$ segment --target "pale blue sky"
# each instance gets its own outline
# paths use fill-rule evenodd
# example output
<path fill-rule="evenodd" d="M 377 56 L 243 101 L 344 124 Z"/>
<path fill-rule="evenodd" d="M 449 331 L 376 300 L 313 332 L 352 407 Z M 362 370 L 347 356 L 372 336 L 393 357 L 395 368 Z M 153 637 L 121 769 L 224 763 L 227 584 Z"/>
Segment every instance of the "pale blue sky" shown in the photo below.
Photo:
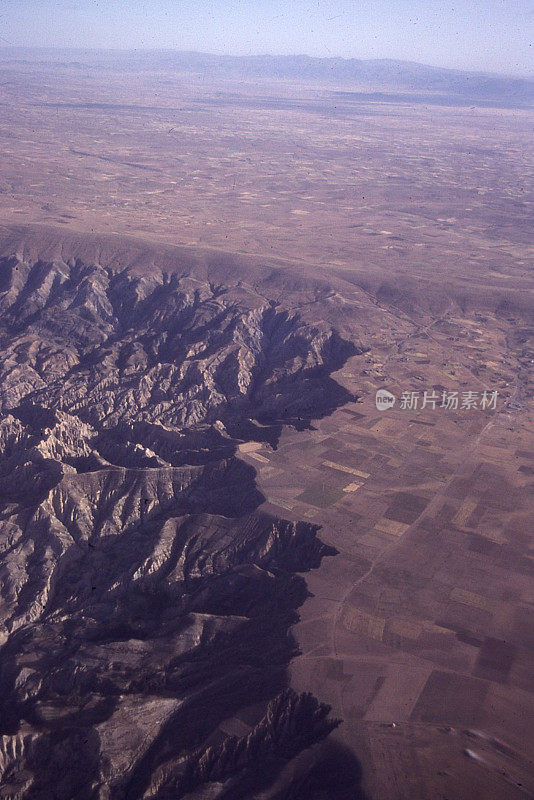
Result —
<path fill-rule="evenodd" d="M 246 54 L 268 53 L 279 54 L 305 53 L 309 55 L 406 59 L 440 66 L 521 74 L 534 74 L 534 0 L 361 0 L 205 0 L 31 0 L 3 0 L 0 4 L 0 36 L 2 42 L 15 45 L 136 49 L 168 48 L 219 53 Z"/>

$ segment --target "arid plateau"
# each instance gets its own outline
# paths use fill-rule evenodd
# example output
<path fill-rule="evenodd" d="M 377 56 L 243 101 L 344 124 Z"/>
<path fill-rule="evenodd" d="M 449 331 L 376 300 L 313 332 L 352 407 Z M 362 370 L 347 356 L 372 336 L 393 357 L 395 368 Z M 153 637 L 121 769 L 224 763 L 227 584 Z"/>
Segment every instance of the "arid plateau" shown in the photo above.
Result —
<path fill-rule="evenodd" d="M 353 800 L 521 800 L 534 796 L 534 320 L 532 83 L 521 87 L 384 65 L 326 77 L 316 64 L 298 79 L 289 60 L 274 74 L 273 63 L 91 54 L 30 55 L 0 53 L 0 683 L 0 799 L 5 800 Z M 380 389 L 395 401 L 379 407 Z"/>

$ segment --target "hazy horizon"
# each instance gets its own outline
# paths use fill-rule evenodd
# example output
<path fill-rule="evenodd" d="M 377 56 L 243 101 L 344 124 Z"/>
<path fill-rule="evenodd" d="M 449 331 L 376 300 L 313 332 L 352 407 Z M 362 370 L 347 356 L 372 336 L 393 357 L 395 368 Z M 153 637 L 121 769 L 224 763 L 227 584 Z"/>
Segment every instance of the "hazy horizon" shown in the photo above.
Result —
<path fill-rule="evenodd" d="M 0 41 L 0 53 L 19 52 L 28 52 L 52 54 L 75 53 L 96 54 L 100 53 L 119 54 L 154 54 L 161 53 L 192 54 L 211 57 L 248 58 L 305 58 L 325 60 L 332 59 L 345 61 L 380 62 L 386 62 L 412 64 L 433 69 L 443 69 L 453 71 L 466 72 L 521 79 L 534 79 L 534 66 L 530 72 L 517 73 L 509 71 L 497 70 L 451 67 L 431 63 L 427 61 L 416 61 L 412 59 L 404 59 L 385 56 L 373 58 L 361 58 L 357 56 L 343 56 L 339 55 L 323 56 L 315 56 L 305 52 L 279 53 L 271 51 L 253 52 L 246 54 L 217 52 L 212 50 L 203 50 L 190 48 L 184 49 L 165 47 L 146 47 L 142 48 L 122 47 L 83 47 L 8 45 Z"/>
<path fill-rule="evenodd" d="M 95 0 L 36 0 L 29 8 L 11 0 L 5 0 L 0 19 L 0 44 L 5 47 L 28 48 L 139 51 L 166 50 L 236 56 L 270 55 L 371 60 L 382 59 L 409 61 L 434 67 L 521 76 L 533 75 L 532 42 L 534 11 L 528 0 L 487 0 L 470 2 L 462 0 L 446 8 L 438 1 L 380 0 L 359 3 L 357 8 L 348 0 L 325 0 L 321 2 L 298 0 L 289 6 L 278 0 L 221 0 L 216 5 L 185 0 L 179 4 L 170 0 L 148 0 L 126 3 L 122 0 L 110 0 L 105 6 Z"/>

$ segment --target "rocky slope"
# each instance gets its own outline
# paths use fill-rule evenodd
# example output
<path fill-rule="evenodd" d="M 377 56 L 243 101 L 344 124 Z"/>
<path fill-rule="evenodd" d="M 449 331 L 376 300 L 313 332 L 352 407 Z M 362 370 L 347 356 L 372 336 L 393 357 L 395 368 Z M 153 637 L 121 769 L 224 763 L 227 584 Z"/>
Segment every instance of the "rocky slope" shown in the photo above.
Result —
<path fill-rule="evenodd" d="M 304 425 L 349 398 L 328 375 L 357 350 L 309 305 L 319 292 L 335 307 L 337 301 L 328 287 L 312 285 L 304 293 L 267 292 L 221 269 L 222 281 L 189 266 L 141 270 L 77 255 L 38 258 L 14 248 L 0 259 L 0 638 L 0 797 L 15 800 L 54 798 L 65 800 L 181 797 L 206 784 L 212 798 L 231 789 L 231 796 L 253 796 L 247 766 L 261 752 L 263 765 L 273 769 L 282 761 L 280 741 L 289 757 L 325 737 L 335 724 L 315 699 L 281 694 L 247 738 L 215 746 L 217 725 L 245 707 L 272 699 L 285 688 L 285 668 L 295 649 L 287 632 L 307 592 L 299 573 L 316 567 L 327 553 L 314 525 L 278 520 L 256 510 L 262 499 L 255 486 L 254 472 L 235 456 L 237 444 L 254 438 L 276 443 L 282 424 Z"/>

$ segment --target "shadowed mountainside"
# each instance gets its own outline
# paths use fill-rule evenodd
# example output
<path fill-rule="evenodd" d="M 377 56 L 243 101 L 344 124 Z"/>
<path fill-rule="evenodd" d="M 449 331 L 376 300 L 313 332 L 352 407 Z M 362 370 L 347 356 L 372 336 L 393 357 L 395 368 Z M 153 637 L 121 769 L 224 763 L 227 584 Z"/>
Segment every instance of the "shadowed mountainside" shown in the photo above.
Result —
<path fill-rule="evenodd" d="M 235 456 L 237 444 L 255 439 L 276 443 L 282 424 L 303 426 L 351 397 L 328 376 L 359 350 L 309 307 L 318 294 L 336 306 L 335 294 L 322 283 L 292 278 L 301 289 L 276 300 L 263 293 L 271 271 L 245 284 L 236 265 L 220 269 L 219 280 L 185 264 L 170 270 L 103 263 L 94 253 L 33 256 L 19 246 L 0 260 L 0 441 L 1 640 L 0 661 L 1 710 L 0 771 L 9 798 L 163 798 L 183 795 L 203 781 L 238 780 L 256 751 L 275 773 L 281 764 L 277 740 L 291 756 L 325 737 L 337 722 L 327 720 L 328 709 L 311 698 L 282 695 L 274 712 L 277 722 L 259 722 L 247 742 L 214 749 L 210 739 L 220 723 L 243 708 L 276 696 L 285 687 L 285 667 L 296 649 L 287 633 L 306 594 L 305 581 L 295 573 L 315 568 L 330 551 L 316 538 L 317 526 L 281 520 L 255 510 L 262 499 L 255 486 L 254 471 Z"/>

